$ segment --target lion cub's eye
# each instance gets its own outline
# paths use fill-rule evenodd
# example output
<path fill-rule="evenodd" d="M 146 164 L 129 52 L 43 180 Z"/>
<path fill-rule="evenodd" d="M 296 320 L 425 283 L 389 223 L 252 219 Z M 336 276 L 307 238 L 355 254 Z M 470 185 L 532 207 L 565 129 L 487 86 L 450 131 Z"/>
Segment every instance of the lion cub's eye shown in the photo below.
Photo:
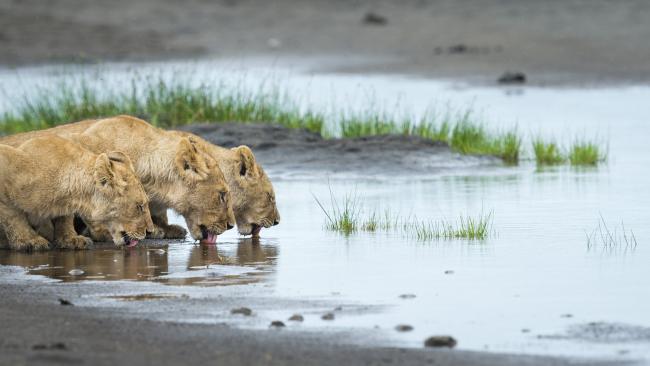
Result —
<path fill-rule="evenodd" d="M 221 191 L 220 193 L 219 191 L 219 195 L 221 203 L 225 203 L 226 201 L 227 196 L 227 192 L 225 191 Z"/>
<path fill-rule="evenodd" d="M 144 205 L 142 204 L 138 204 L 137 207 L 139 211 L 139 212 L 143 213 L 144 211 Z"/>
<path fill-rule="evenodd" d="M 274 201 L 275 203 L 275 198 L 272 194 L 268 193 L 267 192 L 268 200 L 273 203 Z"/>

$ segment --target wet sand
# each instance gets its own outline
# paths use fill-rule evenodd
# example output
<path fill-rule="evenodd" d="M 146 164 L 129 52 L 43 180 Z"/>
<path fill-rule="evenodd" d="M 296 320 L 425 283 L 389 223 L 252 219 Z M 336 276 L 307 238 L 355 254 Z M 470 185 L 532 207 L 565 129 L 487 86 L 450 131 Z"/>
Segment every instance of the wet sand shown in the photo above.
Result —
<path fill-rule="evenodd" d="M 27 287 L 12 267 L 0 267 L 0 317 L 2 324 L 0 343 L 0 365 L 26 364 L 34 365 L 71 364 L 116 365 L 172 365 L 185 364 L 264 365 L 362 365 L 598 365 L 621 364 L 613 362 L 495 354 L 454 350 L 410 349 L 363 346 L 364 333 L 351 331 L 336 331 L 321 333 L 310 333 L 292 329 L 245 330 L 230 327 L 216 320 L 213 325 L 154 320 L 157 313 L 175 311 L 178 318 L 185 318 L 201 306 L 209 306 L 212 310 L 222 309 L 227 313 L 231 307 L 241 306 L 240 298 L 224 296 L 214 300 L 149 295 L 147 301 L 132 301 L 141 314 L 121 308 L 79 306 L 79 302 L 94 302 L 93 298 L 137 290 L 122 283 L 93 282 L 62 284 L 37 280 Z M 254 309 L 267 305 L 263 297 L 257 300 L 248 299 L 246 305 Z M 74 305 L 60 306 L 59 297 L 71 301 Z"/>
<path fill-rule="evenodd" d="M 0 64 L 11 66 L 65 62 L 93 62 L 113 60 L 159 60 L 201 57 L 232 59 L 258 57 L 275 59 L 279 63 L 305 58 L 316 60 L 314 68 L 321 71 L 398 73 L 432 77 L 458 78 L 472 81 L 492 83 L 506 71 L 524 72 L 529 82 L 535 85 L 637 83 L 647 84 L 650 79 L 650 48 L 646 46 L 650 35 L 650 3 L 640 0 L 612 1 L 599 0 L 541 1 L 489 0 L 485 1 L 421 0 L 399 1 L 319 1 L 276 0 L 269 3 L 250 0 L 192 1 L 186 2 L 147 0 L 136 2 L 121 0 L 105 3 L 64 0 L 53 3 L 34 0 L 10 0 L 0 2 Z M 369 22 L 362 21 L 370 11 L 374 14 Z"/>

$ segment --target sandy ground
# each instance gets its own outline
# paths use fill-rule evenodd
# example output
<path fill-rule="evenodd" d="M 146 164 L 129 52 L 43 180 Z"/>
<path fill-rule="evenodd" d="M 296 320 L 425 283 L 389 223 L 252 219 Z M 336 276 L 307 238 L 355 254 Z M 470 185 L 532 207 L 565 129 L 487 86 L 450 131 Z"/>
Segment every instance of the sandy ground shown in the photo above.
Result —
<path fill-rule="evenodd" d="M 67 62 L 93 62 L 103 60 L 142 60 L 197 57 L 240 58 L 259 56 L 279 59 L 308 58 L 334 61 L 318 67 L 325 71 L 356 72 L 406 73 L 433 77 L 449 77 L 493 83 L 505 71 L 525 72 L 530 83 L 542 85 L 552 84 L 647 83 L 650 79 L 650 46 L 650 3 L 643 0 L 544 0 L 407 0 L 403 1 L 359 0 L 354 1 L 242 0 L 192 0 L 180 2 L 172 0 L 116 0 L 111 2 L 15 0 L 1 0 L 0 8 L 0 64 L 17 66 L 38 63 Z M 375 22 L 362 21 L 368 12 L 378 15 Z"/>

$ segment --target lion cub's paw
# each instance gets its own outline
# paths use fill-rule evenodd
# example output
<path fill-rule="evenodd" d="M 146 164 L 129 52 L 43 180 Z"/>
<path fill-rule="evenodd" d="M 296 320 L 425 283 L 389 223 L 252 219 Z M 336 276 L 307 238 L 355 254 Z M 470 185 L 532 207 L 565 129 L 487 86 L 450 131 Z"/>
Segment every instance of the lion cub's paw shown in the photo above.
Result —
<path fill-rule="evenodd" d="M 156 225 L 154 225 L 154 231 L 152 232 L 147 232 L 147 233 L 146 237 L 152 239 L 164 239 L 165 237 L 165 230 L 162 228 Z"/>
<path fill-rule="evenodd" d="M 49 242 L 45 239 L 41 237 L 35 237 L 24 240 L 19 240 L 18 242 L 11 244 L 12 248 L 19 251 L 40 251 L 49 250 L 50 248 Z"/>
<path fill-rule="evenodd" d="M 90 238 L 80 235 L 68 237 L 57 242 L 59 248 L 64 249 L 86 249 L 92 246 L 94 242 Z"/>
<path fill-rule="evenodd" d="M 183 239 L 187 236 L 187 231 L 182 227 L 178 225 L 170 225 L 165 228 L 165 238 L 168 239 Z"/>

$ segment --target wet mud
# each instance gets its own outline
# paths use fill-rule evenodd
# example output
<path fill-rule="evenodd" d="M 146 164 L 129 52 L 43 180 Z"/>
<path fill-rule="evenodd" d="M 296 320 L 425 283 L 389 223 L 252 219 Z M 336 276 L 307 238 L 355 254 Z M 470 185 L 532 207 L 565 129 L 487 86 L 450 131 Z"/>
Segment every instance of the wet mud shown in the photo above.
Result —
<path fill-rule="evenodd" d="M 414 136 L 388 135 L 371 136 L 359 138 L 343 138 L 325 139 L 319 135 L 302 129 L 291 129 L 278 125 L 269 124 L 199 123 L 178 128 L 193 133 L 219 146 L 228 147 L 247 145 L 253 149 L 257 158 L 265 167 L 288 172 L 317 173 L 360 173 L 364 175 L 383 175 L 392 173 L 415 174 L 433 174 L 447 170 L 455 170 L 472 167 L 502 165 L 498 158 L 483 156 L 468 156 L 454 153 L 446 143 L 433 141 Z"/>

